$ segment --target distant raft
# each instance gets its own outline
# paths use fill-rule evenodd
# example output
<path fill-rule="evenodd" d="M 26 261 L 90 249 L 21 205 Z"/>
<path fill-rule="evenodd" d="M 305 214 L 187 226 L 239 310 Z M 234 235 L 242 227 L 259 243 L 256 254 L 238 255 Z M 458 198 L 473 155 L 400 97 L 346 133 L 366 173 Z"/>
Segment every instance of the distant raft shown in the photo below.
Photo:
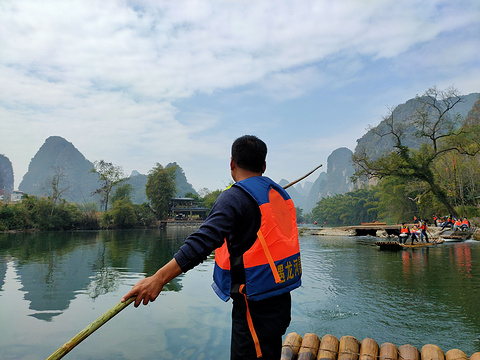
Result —
<path fill-rule="evenodd" d="M 471 238 L 473 233 L 475 229 L 471 228 L 466 228 L 468 229 L 462 230 L 447 231 L 440 234 L 441 238 L 449 242 L 457 242 L 464 241 Z"/>
<path fill-rule="evenodd" d="M 451 349 L 444 354 L 440 347 L 430 344 L 424 345 L 420 351 L 415 347 L 409 344 L 398 346 L 387 342 L 379 346 L 375 340 L 367 338 L 361 342 L 352 336 L 343 336 L 339 341 L 334 335 L 324 335 L 321 340 L 316 334 L 310 333 L 305 334 L 303 338 L 296 333 L 289 333 L 286 337 L 283 344 L 282 351 L 281 360 L 388 360 L 480 360 L 480 352 L 475 353 L 469 357 L 462 351 L 457 349 Z"/>
<path fill-rule="evenodd" d="M 446 240 L 440 238 L 440 239 L 431 240 L 427 243 L 428 242 L 423 242 L 411 244 L 401 244 L 396 241 L 379 241 L 375 242 L 375 245 L 379 246 L 381 251 L 382 250 L 400 250 L 408 248 L 419 248 L 433 246 L 444 243 L 445 241 Z"/>

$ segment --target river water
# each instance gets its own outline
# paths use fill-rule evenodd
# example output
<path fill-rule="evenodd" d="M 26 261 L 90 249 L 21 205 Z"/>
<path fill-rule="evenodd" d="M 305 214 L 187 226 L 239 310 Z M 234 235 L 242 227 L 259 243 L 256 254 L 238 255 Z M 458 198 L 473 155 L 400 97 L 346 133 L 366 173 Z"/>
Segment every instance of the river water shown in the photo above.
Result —
<path fill-rule="evenodd" d="M 351 335 L 360 340 L 369 336 L 379 343 L 391 342 L 398 346 L 409 343 L 419 348 L 428 343 L 440 346 L 444 352 L 454 348 L 462 349 L 468 356 L 480 350 L 480 242 L 447 243 L 431 248 L 397 251 L 381 251 L 374 245 L 375 237 L 333 237 L 301 236 L 300 241 L 302 254 L 303 286 L 292 293 L 292 322 L 287 332 L 326 334 L 338 336 Z M 192 229 L 184 228 L 163 230 L 114 232 L 110 231 L 68 233 L 0 234 L 0 359 L 44 359 L 111 307 L 140 279 L 153 273 L 170 259 Z M 231 304 L 220 301 L 211 289 L 213 257 L 169 284 L 154 303 L 136 308 L 129 306 L 70 352 L 65 359 L 229 359 Z"/>

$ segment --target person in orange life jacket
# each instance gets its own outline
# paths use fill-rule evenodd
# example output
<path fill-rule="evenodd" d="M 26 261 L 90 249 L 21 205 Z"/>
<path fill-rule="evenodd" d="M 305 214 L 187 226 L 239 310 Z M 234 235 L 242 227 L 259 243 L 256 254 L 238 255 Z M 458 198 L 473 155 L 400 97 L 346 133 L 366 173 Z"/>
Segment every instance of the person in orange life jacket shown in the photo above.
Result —
<path fill-rule="evenodd" d="M 455 220 L 453 229 L 455 230 L 453 231 L 460 230 L 460 228 L 462 224 L 462 220 L 459 218 Z"/>
<path fill-rule="evenodd" d="M 447 227 L 449 226 L 450 227 L 453 229 L 453 220 L 450 214 L 446 219 L 442 225 L 441 231 L 442 230 L 443 230 Z"/>
<path fill-rule="evenodd" d="M 463 231 L 471 226 L 470 225 L 470 224 L 466 217 L 464 217 L 460 226 L 460 229 Z"/>
<path fill-rule="evenodd" d="M 411 243 L 413 246 L 414 242 L 414 241 L 418 241 L 417 238 L 419 235 L 420 237 L 420 231 L 417 226 L 418 225 L 414 225 L 412 228 L 411 233 Z"/>
<path fill-rule="evenodd" d="M 427 244 L 428 243 L 429 243 L 427 231 L 428 229 L 427 223 L 425 220 L 421 220 L 419 224 L 419 228 L 421 232 L 420 235 L 420 239 L 422 243 L 423 241 L 424 237 Z"/>
<path fill-rule="evenodd" d="M 230 163 L 231 176 L 236 183 L 226 190 L 219 196 L 207 218 L 197 231 L 189 236 L 171 261 L 156 272 L 153 276 L 140 280 L 121 300 L 125 301 L 132 296 L 137 296 L 134 303 L 135 307 L 155 300 L 165 285 L 175 277 L 191 269 L 203 261 L 215 249 L 214 290 L 224 301 L 233 298 L 231 346 L 231 359 L 279 359 L 281 355 L 282 338 L 291 320 L 291 302 L 290 291 L 301 285 L 301 267 L 294 205 L 287 193 L 277 184 L 263 175 L 266 168 L 266 159 L 267 148 L 264 142 L 254 136 L 246 135 L 235 140 L 232 146 L 232 155 Z"/>
<path fill-rule="evenodd" d="M 399 234 L 398 241 L 401 244 L 406 244 L 406 242 L 408 238 L 410 235 L 410 230 L 408 226 L 404 223 L 402 223 Z"/>

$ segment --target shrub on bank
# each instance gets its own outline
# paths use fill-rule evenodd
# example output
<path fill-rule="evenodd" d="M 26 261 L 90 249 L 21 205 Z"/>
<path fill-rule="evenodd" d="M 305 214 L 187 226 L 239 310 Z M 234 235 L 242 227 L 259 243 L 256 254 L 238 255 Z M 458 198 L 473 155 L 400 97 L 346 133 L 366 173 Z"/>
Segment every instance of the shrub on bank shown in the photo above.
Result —
<path fill-rule="evenodd" d="M 14 204 L 3 204 L 0 208 L 0 231 L 7 231 L 11 230 L 22 231 L 34 229 L 43 230 L 70 230 L 80 227 L 84 219 L 83 214 L 75 204 L 64 201 L 54 205 L 50 198 L 41 198 L 26 195 L 20 203 Z"/>
<path fill-rule="evenodd" d="M 101 227 L 105 229 L 119 229 L 142 228 L 153 228 L 158 227 L 158 222 L 155 215 L 149 205 L 145 203 L 140 205 L 132 203 L 124 199 L 118 200 L 113 204 L 112 209 L 107 212 L 105 212 L 101 218 Z"/>
<path fill-rule="evenodd" d="M 39 230 L 45 231 L 54 230 L 86 230 L 109 229 L 148 228 L 158 227 L 158 222 L 155 215 L 149 205 L 145 203 L 140 205 L 134 204 L 127 200 L 117 200 L 109 211 L 104 213 L 98 212 L 95 206 L 79 206 L 73 203 L 69 203 L 64 200 L 54 203 L 51 198 L 39 198 L 35 196 L 25 195 L 21 203 L 12 204 L 0 203 L 0 231 L 16 231 Z"/>
<path fill-rule="evenodd" d="M 43 198 L 38 201 L 36 212 L 36 222 L 40 230 L 70 230 L 79 228 L 82 222 L 82 213 L 76 205 L 63 201 L 55 206 L 47 199 Z"/>

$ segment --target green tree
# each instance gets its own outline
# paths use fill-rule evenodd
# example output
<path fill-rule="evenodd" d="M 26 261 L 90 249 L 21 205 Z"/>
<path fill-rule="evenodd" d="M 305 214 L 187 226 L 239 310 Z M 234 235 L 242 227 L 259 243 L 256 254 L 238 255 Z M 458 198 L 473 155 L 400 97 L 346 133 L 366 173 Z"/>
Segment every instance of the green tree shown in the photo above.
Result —
<path fill-rule="evenodd" d="M 434 170 L 443 188 L 445 188 L 448 196 L 452 198 L 454 204 L 460 213 L 464 216 L 471 217 L 471 215 L 467 215 L 467 208 L 478 207 L 480 196 L 480 188 L 478 179 L 480 179 L 480 156 L 474 157 L 454 152 L 450 152 L 441 157 L 435 164 Z M 468 113 L 463 126 L 468 129 L 470 134 L 478 133 L 480 121 L 480 97 Z M 475 146 L 474 141 L 472 146 Z"/>
<path fill-rule="evenodd" d="M 458 91 L 452 88 L 442 91 L 433 86 L 421 97 L 417 96 L 417 100 L 422 104 L 412 119 L 406 123 L 395 121 L 392 110 L 384 119 L 387 125 L 387 131 L 376 135 L 383 136 L 391 136 L 394 140 L 394 147 L 391 152 L 376 159 L 369 158 L 365 151 L 351 157 L 357 168 L 353 178 L 361 178 L 365 176 L 382 179 L 388 177 L 395 177 L 407 181 L 417 181 L 425 184 L 428 192 L 432 193 L 445 207 L 449 213 L 458 216 L 448 195 L 435 176 L 433 169 L 436 160 L 448 153 L 454 152 L 471 156 L 476 155 L 480 149 L 480 134 L 476 126 L 461 126 L 459 117 L 453 113 L 454 107 L 462 101 Z M 412 149 L 405 145 L 407 125 L 416 127 L 415 136 L 420 138 L 424 141 L 419 150 Z"/>
<path fill-rule="evenodd" d="M 118 166 L 115 166 L 111 163 L 105 162 L 104 160 L 94 161 L 94 167 L 90 172 L 98 174 L 101 185 L 101 187 L 95 190 L 92 194 L 98 194 L 100 197 L 100 201 L 103 208 L 106 213 L 108 208 L 109 198 L 110 194 L 115 186 L 126 180 L 122 168 Z"/>
<path fill-rule="evenodd" d="M 419 205 L 423 200 L 419 196 L 424 192 L 424 188 L 418 188 L 418 182 L 406 182 L 401 179 L 392 177 L 388 177 L 379 182 L 377 186 L 375 187 L 378 192 L 379 202 L 378 206 L 379 210 L 378 214 L 380 218 L 387 219 L 392 222 L 396 223 L 407 222 L 412 220 L 415 215 L 423 218 L 425 214 L 419 214 Z"/>
<path fill-rule="evenodd" d="M 168 215 L 168 206 L 170 201 L 174 196 L 176 192 L 175 185 L 176 169 L 176 165 L 165 169 L 161 164 L 157 163 L 155 168 L 154 168 L 149 172 L 146 187 L 146 194 L 154 211 L 158 219 L 165 219 Z"/>
<path fill-rule="evenodd" d="M 43 189 L 47 193 L 52 205 L 51 208 L 50 217 L 52 217 L 55 208 L 57 204 L 62 198 L 62 197 L 69 189 L 71 186 L 65 183 L 66 177 L 65 173 L 61 167 L 53 167 L 53 174 L 51 178 L 47 179 L 48 185 Z"/>
<path fill-rule="evenodd" d="M 131 199 L 134 189 L 132 185 L 128 183 L 122 183 L 124 184 L 119 184 L 115 189 L 115 191 L 111 199 L 112 204 L 113 203 L 119 200 L 124 200 L 131 203 L 132 201 Z"/>
<path fill-rule="evenodd" d="M 150 228 L 151 227 L 156 227 L 157 225 L 157 219 L 151 207 L 146 203 L 144 203 L 139 205 L 137 204 L 133 204 L 135 212 L 137 218 L 137 222 L 138 226 Z"/>
<path fill-rule="evenodd" d="M 132 203 L 125 199 L 121 199 L 114 202 L 111 211 L 110 211 L 114 226 L 117 228 L 123 229 L 130 228 L 134 227 L 137 221 L 137 218 L 134 207 Z"/>
<path fill-rule="evenodd" d="M 201 207 L 206 207 L 205 204 L 205 198 L 199 197 L 201 196 L 195 193 L 193 193 L 189 192 L 185 194 L 186 199 L 187 198 L 192 198 L 195 205 Z"/>
<path fill-rule="evenodd" d="M 190 198 L 194 199 L 195 202 L 201 201 L 201 199 L 199 195 L 194 193 L 188 192 L 184 194 L 186 198 Z"/>
<path fill-rule="evenodd" d="M 28 213 L 25 207 L 19 205 L 21 204 L 10 204 L 0 204 L 0 231 L 17 230 L 24 230 L 34 227 L 30 218 L 30 213 Z"/>
<path fill-rule="evenodd" d="M 213 206 L 213 205 L 217 199 L 223 191 L 218 189 L 217 190 L 210 192 L 205 195 L 203 199 L 205 207 L 209 208 L 210 210 Z"/>
<path fill-rule="evenodd" d="M 343 194 L 338 194 L 332 197 L 322 198 L 312 210 L 313 218 L 321 224 L 325 224 L 329 226 L 340 226 L 360 224 L 362 222 L 370 222 L 378 219 L 378 196 L 374 188 L 366 188 Z"/>
<path fill-rule="evenodd" d="M 51 200 L 43 198 L 38 200 L 36 211 L 35 209 L 36 217 L 36 223 L 40 230 L 71 230 L 79 227 L 82 222 L 82 213 L 76 205 L 62 200 L 58 203 L 52 216 L 49 216 L 47 211 L 51 205 Z"/>
<path fill-rule="evenodd" d="M 37 221 L 36 217 L 36 213 L 37 205 L 39 201 L 38 197 L 31 195 L 24 194 L 21 202 L 12 206 L 16 207 L 15 208 L 15 220 L 14 218 L 15 229 L 24 230 L 31 229 L 35 228 Z"/>

